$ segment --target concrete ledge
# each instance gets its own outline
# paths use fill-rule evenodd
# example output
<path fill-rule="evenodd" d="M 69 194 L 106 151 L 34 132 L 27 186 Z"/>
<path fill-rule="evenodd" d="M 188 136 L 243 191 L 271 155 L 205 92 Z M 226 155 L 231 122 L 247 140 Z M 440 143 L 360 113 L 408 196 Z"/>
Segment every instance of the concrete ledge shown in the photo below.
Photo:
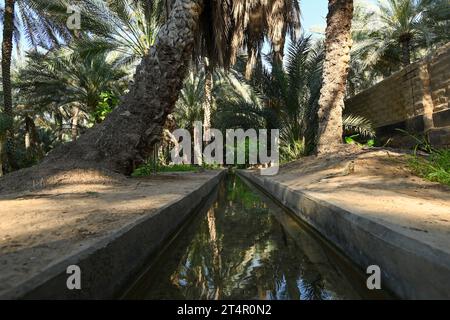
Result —
<path fill-rule="evenodd" d="M 155 212 L 145 215 L 140 219 L 113 232 L 87 249 L 55 263 L 36 276 L 3 294 L 0 299 L 106 299 L 116 297 L 137 274 L 151 256 L 184 222 L 220 182 L 226 171 L 220 171 L 205 183 L 181 199 L 177 200 L 162 207 Z M 74 264 L 81 268 L 81 290 L 68 290 L 66 286 L 67 277 L 66 268 Z"/>
<path fill-rule="evenodd" d="M 262 177 L 247 171 L 238 171 L 239 175 L 249 180 L 260 187 L 314 228 L 341 250 L 364 270 L 370 265 L 379 265 L 382 271 L 382 287 L 386 287 L 398 296 L 407 299 L 450 299 L 450 255 L 415 239 L 408 237 L 372 220 L 365 218 L 302 192 L 294 190 L 267 177 Z"/>

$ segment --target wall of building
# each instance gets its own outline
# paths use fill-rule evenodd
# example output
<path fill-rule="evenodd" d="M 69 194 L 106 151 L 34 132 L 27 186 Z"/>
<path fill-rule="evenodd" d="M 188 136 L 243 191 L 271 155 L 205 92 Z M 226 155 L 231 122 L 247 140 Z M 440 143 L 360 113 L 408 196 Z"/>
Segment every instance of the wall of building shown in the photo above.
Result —
<path fill-rule="evenodd" d="M 383 139 L 391 138 L 399 135 L 398 129 L 402 129 L 412 133 L 427 133 L 432 144 L 440 146 L 450 146 L 450 42 L 433 55 L 411 65 L 374 86 L 347 100 L 344 113 L 363 116 L 370 120 L 376 129 L 379 137 Z"/>

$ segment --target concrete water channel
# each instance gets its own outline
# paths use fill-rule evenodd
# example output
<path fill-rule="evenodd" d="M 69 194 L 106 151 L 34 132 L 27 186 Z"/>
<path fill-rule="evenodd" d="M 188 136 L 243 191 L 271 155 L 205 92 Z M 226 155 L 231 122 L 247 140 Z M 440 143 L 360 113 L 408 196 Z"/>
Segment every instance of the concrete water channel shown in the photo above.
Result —
<path fill-rule="evenodd" d="M 234 175 L 227 175 L 176 233 L 151 258 L 146 266 L 122 294 L 122 298 L 129 299 L 291 299 L 295 300 L 324 299 L 387 299 L 393 296 L 384 291 L 367 289 L 366 281 L 368 276 L 364 273 L 321 236 L 246 180 Z"/>

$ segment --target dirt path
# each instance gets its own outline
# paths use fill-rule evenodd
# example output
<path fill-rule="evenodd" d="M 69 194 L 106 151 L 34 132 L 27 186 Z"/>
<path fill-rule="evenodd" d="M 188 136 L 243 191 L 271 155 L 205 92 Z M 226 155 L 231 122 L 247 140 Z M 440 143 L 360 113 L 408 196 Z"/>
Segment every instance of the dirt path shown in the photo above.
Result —
<path fill-rule="evenodd" d="M 31 276 L 66 257 L 84 249 L 120 227 L 132 222 L 146 214 L 150 214 L 159 208 L 178 199 L 196 189 L 215 174 L 211 172 L 201 173 L 181 173 L 163 174 L 143 179 L 100 179 L 96 182 L 80 183 L 65 185 L 33 192 L 6 195 L 0 197 L 0 295 L 5 290 L 27 279 Z"/>
<path fill-rule="evenodd" d="M 86 248 L 115 230 L 187 194 L 211 177 L 212 172 L 194 173 L 165 174 L 144 179 L 106 178 L 92 179 L 92 175 L 84 182 L 77 173 L 77 182 L 50 187 L 38 191 L 12 194 L 0 196 L 0 293 L 36 273 L 70 255 Z M 429 244 L 450 253 L 450 188 L 426 181 L 411 174 L 407 169 L 405 155 L 387 150 L 371 150 L 354 153 L 344 153 L 322 158 L 305 158 L 282 167 L 278 175 L 270 178 L 296 189 L 306 192 L 363 216 L 377 221 L 401 233 Z"/>

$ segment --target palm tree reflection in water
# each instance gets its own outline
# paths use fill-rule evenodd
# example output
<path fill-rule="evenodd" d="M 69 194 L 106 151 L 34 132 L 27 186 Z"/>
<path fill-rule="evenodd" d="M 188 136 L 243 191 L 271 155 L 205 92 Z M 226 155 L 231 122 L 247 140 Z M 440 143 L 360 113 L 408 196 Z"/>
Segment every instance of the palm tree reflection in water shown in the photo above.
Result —
<path fill-rule="evenodd" d="M 335 255 L 280 208 L 260 193 L 251 189 L 237 177 L 231 176 L 220 187 L 218 198 L 206 213 L 190 224 L 162 255 L 136 288 L 129 297 L 153 299 L 341 299 L 374 297 L 365 287 L 365 278 L 344 261 Z"/>

